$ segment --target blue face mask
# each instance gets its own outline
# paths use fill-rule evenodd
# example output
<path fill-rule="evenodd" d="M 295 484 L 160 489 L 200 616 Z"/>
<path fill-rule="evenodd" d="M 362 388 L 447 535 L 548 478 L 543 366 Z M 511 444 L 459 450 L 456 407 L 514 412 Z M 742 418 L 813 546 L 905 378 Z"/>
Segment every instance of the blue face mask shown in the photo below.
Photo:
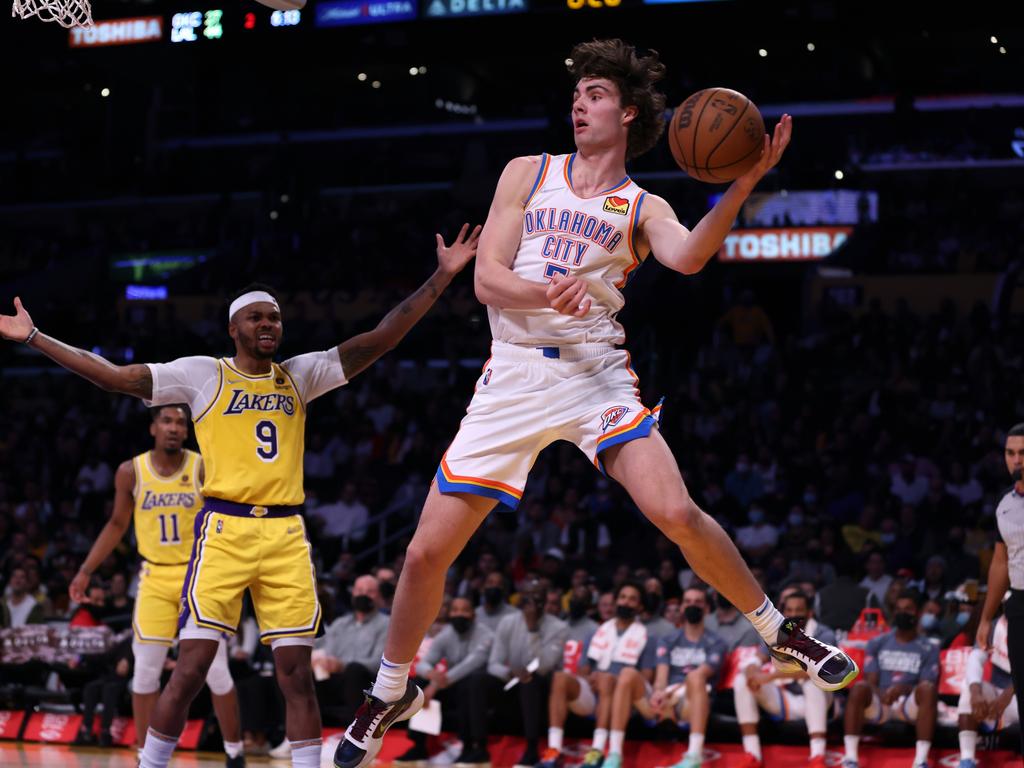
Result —
<path fill-rule="evenodd" d="M 956 621 L 957 625 L 962 627 L 967 624 L 970 619 L 971 615 L 969 612 L 958 612 L 956 616 Z"/>
<path fill-rule="evenodd" d="M 938 623 L 938 618 L 935 614 L 927 613 L 921 617 L 921 626 L 925 631 L 930 630 L 936 627 Z"/>

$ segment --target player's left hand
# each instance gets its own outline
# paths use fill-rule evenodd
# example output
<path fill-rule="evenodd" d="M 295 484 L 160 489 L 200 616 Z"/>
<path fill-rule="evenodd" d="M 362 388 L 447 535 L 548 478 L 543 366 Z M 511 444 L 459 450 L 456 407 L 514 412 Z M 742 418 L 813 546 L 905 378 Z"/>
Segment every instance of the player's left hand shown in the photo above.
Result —
<path fill-rule="evenodd" d="M 749 171 L 735 181 L 749 190 L 753 189 L 763 176 L 780 161 L 783 154 L 790 141 L 792 133 L 792 116 L 784 114 L 776 125 L 771 138 L 767 133 L 764 137 L 764 147 L 760 161 Z"/>
<path fill-rule="evenodd" d="M 444 240 L 440 234 L 436 234 L 438 265 L 443 272 L 453 276 L 463 269 L 476 254 L 482 225 L 477 225 L 467 237 L 470 224 L 464 224 L 454 242 L 449 246 L 445 244 Z"/>
<path fill-rule="evenodd" d="M 33 327 L 32 319 L 23 306 L 19 297 L 14 297 L 15 312 L 14 316 L 0 314 L 0 337 L 17 342 L 23 342 L 31 332 Z"/>

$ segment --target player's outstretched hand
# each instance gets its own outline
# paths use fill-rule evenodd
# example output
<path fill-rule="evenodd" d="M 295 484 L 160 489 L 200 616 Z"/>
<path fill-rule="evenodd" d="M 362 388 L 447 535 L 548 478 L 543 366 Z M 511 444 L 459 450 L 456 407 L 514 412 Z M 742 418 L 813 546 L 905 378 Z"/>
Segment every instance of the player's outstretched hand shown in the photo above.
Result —
<path fill-rule="evenodd" d="M 449 246 L 445 244 L 444 240 L 440 234 L 436 234 L 438 264 L 440 269 L 450 275 L 454 275 L 461 271 L 476 254 L 482 226 L 478 224 L 467 237 L 470 224 L 464 224 L 454 242 Z"/>
<path fill-rule="evenodd" d="M 764 150 L 758 163 L 749 171 L 736 181 L 752 189 L 771 168 L 777 165 L 790 141 L 792 133 L 792 117 L 787 114 L 783 114 L 780 120 L 776 125 L 772 137 L 765 133 L 764 140 Z"/>
<path fill-rule="evenodd" d="M 31 332 L 33 327 L 32 319 L 24 308 L 19 297 L 14 297 L 15 312 L 14 316 L 0 314 L 0 337 L 17 342 L 24 342 Z"/>
<path fill-rule="evenodd" d="M 585 316 L 590 309 L 592 303 L 590 298 L 586 298 L 587 285 L 586 281 L 578 277 L 555 274 L 546 291 L 547 296 L 550 306 L 561 314 L 579 317 Z"/>

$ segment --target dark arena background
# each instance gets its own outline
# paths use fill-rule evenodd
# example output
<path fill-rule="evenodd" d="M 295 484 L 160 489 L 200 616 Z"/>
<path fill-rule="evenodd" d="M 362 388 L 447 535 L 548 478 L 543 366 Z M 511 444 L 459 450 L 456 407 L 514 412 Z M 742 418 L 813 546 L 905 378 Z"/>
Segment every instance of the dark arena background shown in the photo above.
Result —
<path fill-rule="evenodd" d="M 1024 353 L 1024 33 L 1019 4 L 979 1 L 954 5 L 840 0 L 310 0 L 301 10 L 275 11 L 254 2 L 94 0 L 93 26 L 68 29 L 33 18 L 0 22 L 4 117 L 0 123 L 0 314 L 12 315 L 17 295 L 41 332 L 122 365 L 235 354 L 227 329 L 227 300 L 249 282 L 267 283 L 278 291 L 285 330 L 278 360 L 331 347 L 370 328 L 435 270 L 435 232 L 450 242 L 464 222 L 483 224 L 501 171 L 513 156 L 573 153 L 569 53 L 576 43 L 613 36 L 660 54 L 669 109 L 703 87 L 732 87 L 757 103 L 770 133 L 784 112 L 793 116 L 792 144 L 748 200 L 720 252 L 696 275 L 681 275 L 649 258 L 628 285 L 621 319 L 644 404 L 663 402 L 660 427 L 695 501 L 727 530 L 771 599 L 795 585 L 848 654 L 868 670 L 869 643 L 891 630 L 904 589 L 916 595 L 916 634 L 937 653 L 937 722 L 928 758 L 932 766 L 963 766 L 957 713 L 997 540 L 996 508 L 1012 483 L 1003 454 L 1008 429 L 1024 420 L 1020 383 Z M 90 603 L 74 603 L 68 589 L 113 509 L 117 466 L 153 447 L 150 412 L 138 399 L 104 392 L 60 368 L 30 346 L 5 339 L 0 353 L 0 765 L 135 766 L 130 647 L 140 563 L 132 529 L 88 579 Z M 325 738 L 324 765 L 377 667 L 384 636 L 354 648 L 353 594 L 369 595 L 384 623 L 424 497 L 490 354 L 487 309 L 476 299 L 471 264 L 401 343 L 367 371 L 310 405 L 305 436 L 305 516 L 326 632 L 313 656 Z M 448 573 L 445 605 L 430 636 L 444 629 L 451 601 L 468 602 L 477 622 L 517 611 L 543 589 L 545 621 L 608 621 L 621 584 L 639 582 L 644 622 L 673 631 L 684 624 L 682 604 L 698 580 L 677 549 L 573 445 L 559 441 L 539 454 L 518 510 L 499 503 Z M 829 700 L 826 753 L 811 763 L 805 723 L 760 711 L 760 764 L 742 737 L 733 693 L 759 638 L 712 590 L 703 626 L 721 634 L 728 651 L 716 669 L 702 756 L 684 768 L 839 766 L 848 758 L 847 689 Z M 249 604 L 228 650 L 248 763 L 290 765 L 282 696 Z M 638 185 L 666 199 L 691 229 L 727 189 L 693 180 L 676 167 L 664 138 L 627 168 Z M 523 760 L 525 720 L 539 719 L 543 760 L 549 712 L 547 695 L 530 704 L 497 684 L 483 700 L 487 759 L 503 768 Z M 442 695 L 442 733 L 412 743 L 404 725 L 389 732 L 377 764 L 434 766 L 460 761 L 463 708 Z M 621 764 L 641 768 L 679 764 L 693 729 L 687 718 L 654 723 L 632 716 Z M 220 765 L 226 758 L 206 689 L 194 702 L 172 766 Z M 915 726 L 896 720 L 863 728 L 858 766 L 886 768 L 915 764 Z M 983 727 L 976 740 L 976 766 L 1021 766 L 1019 726 Z M 579 764 L 594 736 L 594 719 L 568 715 L 563 753 L 545 768 Z M 535 677 L 578 669 L 587 637 L 570 635 L 560 662 Z M 474 673 L 495 677 L 494 649 Z"/>

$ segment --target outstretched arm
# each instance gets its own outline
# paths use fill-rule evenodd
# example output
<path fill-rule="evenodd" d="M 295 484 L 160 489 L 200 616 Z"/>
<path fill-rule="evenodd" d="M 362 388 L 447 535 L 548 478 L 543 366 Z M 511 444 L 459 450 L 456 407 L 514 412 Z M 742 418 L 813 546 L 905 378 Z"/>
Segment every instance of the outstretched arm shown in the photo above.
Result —
<path fill-rule="evenodd" d="M 373 330 L 354 336 L 337 347 L 344 376 L 350 380 L 395 346 L 428 311 L 458 272 L 475 256 L 481 228 L 477 225 L 467 237 L 469 225 L 465 224 L 451 246 L 446 246 L 440 234 L 436 234 L 438 267 L 432 276 L 415 292 L 387 314 Z"/>
<path fill-rule="evenodd" d="M 89 603 L 87 592 L 91 576 L 106 559 L 122 539 L 131 522 L 134 506 L 134 495 L 135 475 L 133 463 L 129 460 L 122 463 L 115 474 L 115 494 L 113 510 L 111 515 L 68 588 L 72 600 L 77 603 Z"/>
<path fill-rule="evenodd" d="M 792 117 L 784 114 L 774 130 L 774 135 L 770 141 L 767 133 L 764 138 L 764 151 L 760 160 L 754 168 L 733 182 L 720 200 L 698 223 L 692 231 L 687 230 L 678 220 L 668 203 L 656 196 L 648 195 L 640 227 L 642 239 L 659 262 L 676 271 L 686 274 L 699 272 L 721 247 L 730 231 L 743 203 L 763 176 L 778 163 L 790 140 L 792 131 Z"/>
<path fill-rule="evenodd" d="M 65 344 L 38 331 L 33 324 L 30 316 L 23 306 L 19 297 L 14 297 L 15 312 L 13 316 L 0 314 L 0 337 L 13 341 L 27 343 L 66 369 L 88 380 L 106 391 L 128 394 L 144 399 L 150 399 L 152 395 L 152 374 L 145 364 L 118 366 L 95 354 Z"/>

